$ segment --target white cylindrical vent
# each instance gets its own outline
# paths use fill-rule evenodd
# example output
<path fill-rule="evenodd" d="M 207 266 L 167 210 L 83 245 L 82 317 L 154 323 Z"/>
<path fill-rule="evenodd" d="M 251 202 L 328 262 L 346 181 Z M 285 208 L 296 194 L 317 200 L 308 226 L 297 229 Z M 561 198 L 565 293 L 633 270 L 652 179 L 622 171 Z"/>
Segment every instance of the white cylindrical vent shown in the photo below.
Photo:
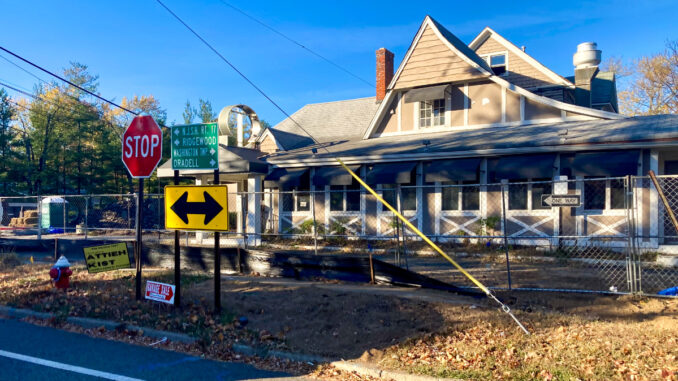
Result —
<path fill-rule="evenodd" d="M 594 67 L 599 65 L 601 61 L 602 51 L 597 49 L 597 44 L 594 42 L 586 42 L 578 45 L 577 48 L 577 52 L 573 56 L 573 63 L 576 68 Z"/>

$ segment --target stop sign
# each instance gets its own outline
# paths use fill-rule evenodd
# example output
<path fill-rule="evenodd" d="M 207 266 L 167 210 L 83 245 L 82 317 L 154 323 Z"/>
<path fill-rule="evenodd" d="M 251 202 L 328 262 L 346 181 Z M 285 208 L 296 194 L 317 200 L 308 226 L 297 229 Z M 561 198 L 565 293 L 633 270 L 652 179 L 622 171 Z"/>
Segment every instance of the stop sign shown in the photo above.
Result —
<path fill-rule="evenodd" d="M 149 115 L 136 116 L 125 131 L 122 138 L 122 160 L 130 174 L 134 178 L 149 178 L 154 171 L 162 157 L 162 131 L 153 118 Z"/>

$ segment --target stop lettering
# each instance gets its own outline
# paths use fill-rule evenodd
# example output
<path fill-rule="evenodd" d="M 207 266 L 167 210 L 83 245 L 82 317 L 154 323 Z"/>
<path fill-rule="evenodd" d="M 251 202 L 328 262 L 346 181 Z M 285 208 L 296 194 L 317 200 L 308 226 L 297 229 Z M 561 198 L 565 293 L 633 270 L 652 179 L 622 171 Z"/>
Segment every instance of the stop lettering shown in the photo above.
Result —
<path fill-rule="evenodd" d="M 162 131 L 152 117 L 148 115 L 135 117 L 125 131 L 122 138 L 122 160 L 130 174 L 134 178 L 149 178 L 162 158 Z"/>

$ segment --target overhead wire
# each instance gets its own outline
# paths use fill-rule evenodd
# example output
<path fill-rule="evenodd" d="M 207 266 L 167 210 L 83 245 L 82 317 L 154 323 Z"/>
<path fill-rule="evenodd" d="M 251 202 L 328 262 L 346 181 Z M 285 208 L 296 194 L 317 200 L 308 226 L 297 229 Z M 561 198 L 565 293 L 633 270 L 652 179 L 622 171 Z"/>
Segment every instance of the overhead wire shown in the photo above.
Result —
<path fill-rule="evenodd" d="M 35 78 L 41 82 L 48 84 L 50 83 L 31 72 L 4 56 L 5 55 L 0 54 L 0 58 L 1 58 L 24 72 Z"/>
<path fill-rule="evenodd" d="M 4 81 L 0 79 L 0 85 L 14 91 L 29 97 L 33 99 L 45 102 L 50 104 L 56 107 L 64 107 L 64 104 L 60 104 L 51 100 L 38 95 L 33 94 L 8 84 Z M 90 117 L 92 115 L 85 114 L 85 111 L 76 109 L 75 110 L 74 105 L 68 105 L 66 108 L 70 109 L 77 114 Z M 32 108 L 32 106 L 28 107 L 20 104 L 10 99 L 10 103 L 11 102 L 18 106 L 28 110 Z"/>
<path fill-rule="evenodd" d="M 227 2 L 224 0 L 220 0 L 220 2 L 253 21 L 258 24 L 305 50 L 311 54 L 323 60 L 342 71 L 371 87 L 376 86 L 369 81 L 361 77 L 326 57 L 316 52 L 308 47 L 285 34 L 267 24 L 232 4 Z"/>
<path fill-rule="evenodd" d="M 484 285 L 469 273 L 460 265 L 449 256 L 436 244 L 425 235 L 405 217 L 386 201 L 375 191 L 367 184 L 338 157 L 333 154 L 325 145 L 320 144 L 318 140 L 303 127 L 261 89 L 201 36 L 160 0 L 156 0 L 161 6 L 193 34 L 197 38 L 201 41 L 214 53 L 226 63 L 248 83 L 253 87 L 287 117 L 292 122 L 310 137 L 315 144 L 324 150 L 333 158 L 357 181 L 380 202 L 396 215 L 399 219 L 456 268 L 481 290 L 485 293 L 487 297 L 498 303 L 502 311 L 508 314 L 516 323 L 524 333 L 529 335 L 529 331 L 524 326 L 515 316 L 507 305 L 502 302 L 493 294 L 491 290 Z"/>
<path fill-rule="evenodd" d="M 139 115 L 139 113 L 122 106 L 99 95 L 76 84 L 50 71 L 7 49 L 1 46 L 0 45 L 0 50 L 4 51 L 9 54 L 30 65 L 76 88 L 98 99 L 118 108 L 130 113 L 134 115 Z"/>

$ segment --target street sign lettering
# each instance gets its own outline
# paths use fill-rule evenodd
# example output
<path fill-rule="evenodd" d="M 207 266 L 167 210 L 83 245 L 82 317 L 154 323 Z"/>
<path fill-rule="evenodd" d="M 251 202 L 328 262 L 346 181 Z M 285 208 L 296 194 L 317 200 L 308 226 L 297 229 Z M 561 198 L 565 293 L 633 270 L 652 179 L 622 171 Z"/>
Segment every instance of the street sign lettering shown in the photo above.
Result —
<path fill-rule="evenodd" d="M 212 186 L 165 186 L 165 228 L 170 229 L 195 230 L 228 231 L 228 208 L 227 204 L 228 194 L 227 185 L 216 185 Z"/>
<path fill-rule="evenodd" d="M 148 115 L 135 117 L 123 134 L 122 141 L 122 160 L 130 174 L 134 178 L 147 178 L 151 176 L 160 161 L 162 157 L 162 131 L 152 117 Z"/>
<path fill-rule="evenodd" d="M 581 206 L 581 195 L 542 195 L 542 206 L 547 207 L 577 207 Z"/>
<path fill-rule="evenodd" d="M 174 304 L 175 287 L 174 285 L 166 284 L 149 280 L 146 284 L 145 297 L 147 299 L 170 304 Z"/>
<path fill-rule="evenodd" d="M 85 256 L 85 261 L 87 264 L 87 271 L 91 274 L 114 270 L 130 268 L 129 254 L 127 251 L 127 244 L 123 242 L 106 245 L 91 246 L 83 248 L 82 251 Z"/>
<path fill-rule="evenodd" d="M 172 157 L 171 161 L 173 170 L 184 170 L 188 169 L 203 170 L 209 170 L 218 169 L 218 155 L 219 151 L 218 136 L 218 127 L 217 123 L 173 126 L 171 143 Z"/>

